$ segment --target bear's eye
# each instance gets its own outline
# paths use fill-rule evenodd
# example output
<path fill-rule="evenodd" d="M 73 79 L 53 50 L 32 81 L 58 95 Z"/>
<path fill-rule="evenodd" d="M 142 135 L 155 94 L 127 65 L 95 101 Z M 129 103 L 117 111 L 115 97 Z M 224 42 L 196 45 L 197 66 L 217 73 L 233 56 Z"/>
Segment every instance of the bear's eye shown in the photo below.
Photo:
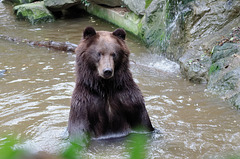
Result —
<path fill-rule="evenodd" d="M 112 53 L 111 55 L 114 59 L 116 57 L 116 53 Z"/>
<path fill-rule="evenodd" d="M 98 57 L 102 56 L 101 55 L 100 51 L 98 54 Z"/>

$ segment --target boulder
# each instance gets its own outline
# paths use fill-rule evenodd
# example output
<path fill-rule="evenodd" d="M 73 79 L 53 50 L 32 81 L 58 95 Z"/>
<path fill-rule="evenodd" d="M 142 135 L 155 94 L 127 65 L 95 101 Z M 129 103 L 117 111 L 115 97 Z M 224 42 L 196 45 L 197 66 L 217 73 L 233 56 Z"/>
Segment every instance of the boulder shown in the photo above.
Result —
<path fill-rule="evenodd" d="M 184 22 L 177 25 L 175 29 L 173 29 L 172 33 L 169 39 L 169 46 L 166 50 L 167 54 L 172 54 L 180 63 L 182 69 L 181 70 L 187 79 L 193 79 L 192 74 L 189 74 L 191 67 L 186 67 L 186 63 L 189 61 L 194 61 L 198 59 L 202 56 L 210 55 L 212 48 L 216 45 L 216 41 L 220 39 L 224 36 L 228 36 L 231 32 L 232 28 L 239 26 L 240 20 L 240 1 L 227 1 L 221 0 L 217 1 L 205 0 L 200 0 L 188 3 L 191 12 L 183 17 Z M 172 35 L 176 35 L 176 31 L 182 28 L 179 38 L 173 38 Z M 202 71 L 199 71 L 199 74 L 196 73 L 194 78 L 197 76 L 202 77 Z M 208 79 L 207 72 L 205 72 L 206 82 Z M 204 66 L 202 67 L 206 70 Z M 180 54 L 180 58 L 178 58 Z"/>
<path fill-rule="evenodd" d="M 136 14 L 139 15 L 144 15 L 145 11 L 145 4 L 146 6 L 145 0 L 87 0 L 91 3 L 94 3 L 100 5 L 108 6 L 109 7 L 119 7 L 123 6 L 128 8 Z"/>
<path fill-rule="evenodd" d="M 212 63 L 216 63 L 218 61 L 222 59 L 224 59 L 234 54 L 238 53 L 238 49 L 237 44 L 225 43 L 221 46 L 217 45 L 218 46 L 215 46 L 212 53 L 212 58 L 211 56 Z"/>
<path fill-rule="evenodd" d="M 212 64 L 209 70 L 209 75 L 208 90 L 209 90 L 214 93 L 218 94 L 224 99 L 229 100 L 232 104 L 238 108 L 240 108 L 240 55 L 240 44 L 238 43 L 225 43 L 221 46 L 216 46 L 213 51 L 211 59 L 212 63 Z"/>
<path fill-rule="evenodd" d="M 160 52 L 164 52 L 167 57 L 173 60 L 177 60 L 182 56 L 184 52 L 184 48 L 186 43 L 185 32 L 183 25 L 184 25 L 184 15 L 188 15 L 191 11 L 191 7 L 186 4 L 179 4 L 174 1 L 157 0 L 153 0 L 148 7 L 145 12 L 142 23 L 142 39 L 150 46 L 156 49 Z"/>
<path fill-rule="evenodd" d="M 70 8 L 71 7 L 77 4 L 80 4 L 81 2 L 81 0 L 44 0 L 44 4 L 49 10 L 54 11 L 59 11 Z"/>
<path fill-rule="evenodd" d="M 100 5 L 94 3 L 90 3 L 90 5 L 86 7 L 86 11 L 91 14 L 103 19 L 112 23 L 118 26 L 123 28 L 127 31 L 132 33 L 133 34 L 138 36 L 140 33 L 140 26 L 139 26 L 141 19 L 137 15 L 132 12 L 128 12 L 128 10 L 127 9 L 122 7 L 114 8 L 107 8 Z"/>
<path fill-rule="evenodd" d="M 139 15 L 144 15 L 145 11 L 145 7 L 146 5 L 145 0 L 122 0 L 125 6 L 127 7 L 136 14 Z"/>
<path fill-rule="evenodd" d="M 26 4 L 18 5 L 13 8 L 15 13 L 17 16 L 17 18 L 22 19 L 28 20 L 31 24 L 34 24 L 44 22 L 50 22 L 54 21 L 54 17 L 51 13 L 45 6 L 43 1 L 39 2 L 38 2 Z"/>
<path fill-rule="evenodd" d="M 209 56 L 205 55 L 197 57 L 191 59 L 185 60 L 180 61 L 180 69 L 184 76 L 190 81 L 194 83 L 199 83 L 204 84 L 208 83 L 208 76 L 209 68 L 211 65 L 211 60 Z M 185 62 L 182 62 L 183 61 Z"/>

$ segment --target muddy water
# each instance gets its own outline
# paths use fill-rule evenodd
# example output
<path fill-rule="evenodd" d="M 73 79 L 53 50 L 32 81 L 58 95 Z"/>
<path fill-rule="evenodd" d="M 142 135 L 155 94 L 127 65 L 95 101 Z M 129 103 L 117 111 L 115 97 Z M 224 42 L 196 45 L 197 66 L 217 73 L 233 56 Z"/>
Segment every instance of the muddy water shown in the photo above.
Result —
<path fill-rule="evenodd" d="M 179 73 L 179 66 L 175 63 L 169 61 L 155 53 L 151 54 L 135 37 L 128 36 L 127 42 L 132 53 L 131 58 L 131 69 L 135 80 L 140 87 L 145 97 L 146 104 L 153 126 L 162 131 L 163 135 L 155 134 L 148 140 L 149 158 L 224 158 L 229 155 L 234 154 L 240 151 L 240 135 L 239 128 L 240 114 L 229 105 L 220 99 L 204 93 L 205 85 L 195 85 L 190 83 L 182 78 Z M 47 151 L 51 153 L 56 153 L 68 145 L 70 141 L 62 139 L 62 135 L 66 128 L 68 117 L 71 94 L 74 87 L 74 63 L 75 55 L 70 53 L 54 51 L 43 48 L 32 47 L 21 44 L 14 44 L 6 41 L 0 40 L 0 70 L 7 70 L 7 74 L 0 78 L 0 130 L 1 134 L 0 141 L 7 135 L 16 134 L 18 138 L 24 138 L 23 146 L 34 151 Z M 74 43 L 78 43 L 81 37 L 83 28 L 90 25 L 95 27 L 98 30 L 113 30 L 117 27 L 93 17 L 88 16 L 72 19 L 62 19 L 52 23 L 37 25 L 33 26 L 23 21 L 17 21 L 14 17 L 10 6 L 3 5 L 0 1 L 0 34 L 35 40 L 44 40 L 67 41 Z M 127 158 L 125 139 L 114 141 L 92 141 L 90 146 L 84 153 L 85 158 Z"/>

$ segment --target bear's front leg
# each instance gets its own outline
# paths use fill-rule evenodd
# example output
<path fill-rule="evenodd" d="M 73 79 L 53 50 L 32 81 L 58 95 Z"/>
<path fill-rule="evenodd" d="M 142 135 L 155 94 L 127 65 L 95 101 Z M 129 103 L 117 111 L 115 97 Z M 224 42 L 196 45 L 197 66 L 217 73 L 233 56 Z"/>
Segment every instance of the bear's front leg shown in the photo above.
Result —
<path fill-rule="evenodd" d="M 140 127 L 148 131 L 153 131 L 154 129 L 152 125 L 146 109 L 144 100 L 142 95 L 140 91 L 137 87 L 137 86 L 130 89 L 126 89 L 121 91 L 117 93 L 114 100 L 117 101 L 118 104 L 120 109 L 125 110 L 122 112 L 125 112 L 123 116 L 127 118 L 127 120 L 133 129 L 139 127 Z"/>
<path fill-rule="evenodd" d="M 77 93 L 77 91 L 75 90 L 72 96 L 71 105 L 69 116 L 68 127 L 67 129 L 69 133 L 70 138 L 78 138 L 88 132 L 89 132 L 89 126 L 87 108 L 87 100 L 81 93 Z"/>

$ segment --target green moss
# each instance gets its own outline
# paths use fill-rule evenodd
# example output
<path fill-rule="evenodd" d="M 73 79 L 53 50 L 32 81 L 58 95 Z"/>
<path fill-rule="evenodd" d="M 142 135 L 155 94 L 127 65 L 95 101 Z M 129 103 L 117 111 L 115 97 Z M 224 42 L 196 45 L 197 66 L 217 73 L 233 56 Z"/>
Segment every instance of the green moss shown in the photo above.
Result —
<path fill-rule="evenodd" d="M 148 8 L 149 5 L 151 4 L 152 0 L 145 0 L 145 9 Z"/>
<path fill-rule="evenodd" d="M 39 3 L 34 3 L 19 5 L 14 7 L 14 10 L 16 14 L 19 19 L 23 19 L 27 20 L 32 24 L 34 24 L 44 22 L 50 22 L 54 21 L 54 17 L 47 9 L 44 5 L 44 2 L 37 2 Z"/>
<path fill-rule="evenodd" d="M 143 40 L 144 39 L 144 35 L 143 26 L 142 28 L 143 24 L 141 20 L 138 24 L 138 28 L 139 32 L 138 34 L 141 40 L 142 39 Z"/>
<path fill-rule="evenodd" d="M 169 0 L 167 0 L 166 3 L 166 11 L 165 18 L 166 20 L 169 19 L 169 11 L 170 13 L 169 4 Z"/>
<path fill-rule="evenodd" d="M 119 13 L 115 11 L 98 5 L 91 3 L 87 8 L 87 12 L 112 23 L 120 27 L 121 27 L 139 37 L 141 24 L 138 23 L 141 23 L 141 17 L 137 15 L 132 12 L 125 13 L 124 15 Z"/>
<path fill-rule="evenodd" d="M 177 14 L 181 13 L 180 15 L 181 19 L 185 20 L 184 19 L 184 17 L 190 14 L 191 10 L 186 10 L 182 8 L 185 8 L 187 4 L 188 3 L 192 1 L 195 1 L 193 0 L 167 0 L 166 5 L 166 20 L 167 24 L 171 23 L 174 19 L 176 15 Z M 181 6 L 180 8 L 178 7 Z M 180 9 L 181 7 L 182 9 Z"/>
<path fill-rule="evenodd" d="M 211 75 L 216 71 L 220 69 L 219 65 L 218 65 L 215 63 L 211 65 L 209 69 L 209 75 Z"/>

